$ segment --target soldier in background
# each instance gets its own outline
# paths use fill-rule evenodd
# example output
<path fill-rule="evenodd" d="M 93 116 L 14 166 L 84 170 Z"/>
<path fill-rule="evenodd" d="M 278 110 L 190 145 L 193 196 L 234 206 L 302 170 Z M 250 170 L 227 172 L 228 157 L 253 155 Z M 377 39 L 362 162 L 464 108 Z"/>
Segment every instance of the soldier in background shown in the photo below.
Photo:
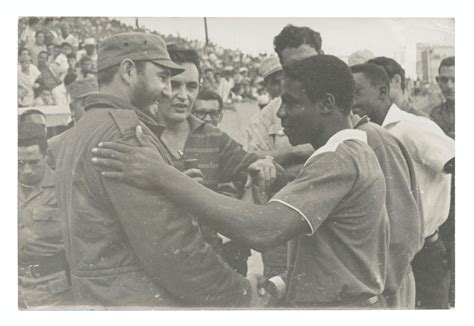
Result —
<path fill-rule="evenodd" d="M 23 122 L 19 124 L 18 147 L 18 176 L 19 182 L 18 197 L 19 203 L 18 228 L 19 250 L 19 302 L 20 308 L 35 308 L 57 306 L 64 306 L 72 304 L 72 297 L 65 254 L 61 223 L 61 216 L 58 210 L 54 187 L 54 173 L 47 163 L 47 157 L 48 144 L 43 126 L 33 122 Z"/>

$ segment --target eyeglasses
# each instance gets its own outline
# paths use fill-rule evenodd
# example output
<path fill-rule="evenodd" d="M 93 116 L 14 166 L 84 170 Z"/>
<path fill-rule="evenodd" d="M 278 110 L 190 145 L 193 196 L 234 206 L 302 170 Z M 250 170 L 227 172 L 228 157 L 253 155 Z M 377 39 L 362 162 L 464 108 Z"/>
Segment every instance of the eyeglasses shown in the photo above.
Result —
<path fill-rule="evenodd" d="M 440 76 L 436 78 L 439 83 L 443 83 L 445 84 L 449 82 L 451 80 L 454 85 L 455 81 L 455 77 L 450 77 Z"/>
<path fill-rule="evenodd" d="M 221 111 L 192 111 L 193 115 L 202 120 L 204 120 L 208 114 L 212 120 L 218 119 L 221 117 L 222 113 Z"/>

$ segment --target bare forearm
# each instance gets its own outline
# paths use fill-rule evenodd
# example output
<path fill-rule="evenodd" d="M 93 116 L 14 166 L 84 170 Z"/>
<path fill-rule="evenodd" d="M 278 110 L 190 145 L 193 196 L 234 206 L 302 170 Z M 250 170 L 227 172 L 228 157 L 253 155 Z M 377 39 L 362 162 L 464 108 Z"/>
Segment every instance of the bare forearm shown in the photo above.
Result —
<path fill-rule="evenodd" d="M 288 240 L 285 237 L 286 232 L 282 231 L 281 228 L 286 228 L 278 223 L 278 218 L 271 207 L 251 204 L 244 202 L 218 194 L 202 186 L 185 176 L 174 168 L 163 165 L 157 173 L 152 176 L 153 182 L 159 189 L 179 205 L 185 204 L 188 211 L 212 225 L 217 231 L 230 238 L 239 241 L 248 246 L 260 251 L 264 251 Z"/>

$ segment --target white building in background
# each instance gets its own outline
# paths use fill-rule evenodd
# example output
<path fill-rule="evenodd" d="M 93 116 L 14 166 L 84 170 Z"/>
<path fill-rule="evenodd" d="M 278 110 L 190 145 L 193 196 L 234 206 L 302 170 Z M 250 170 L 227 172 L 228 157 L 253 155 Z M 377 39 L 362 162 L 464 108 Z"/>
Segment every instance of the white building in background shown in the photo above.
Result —
<path fill-rule="evenodd" d="M 417 77 L 426 83 L 430 83 L 431 84 L 436 83 L 436 77 L 438 73 L 439 64 L 444 58 L 455 55 L 455 50 L 454 46 L 450 45 L 438 45 L 426 43 L 417 43 L 417 60 L 416 65 Z"/>

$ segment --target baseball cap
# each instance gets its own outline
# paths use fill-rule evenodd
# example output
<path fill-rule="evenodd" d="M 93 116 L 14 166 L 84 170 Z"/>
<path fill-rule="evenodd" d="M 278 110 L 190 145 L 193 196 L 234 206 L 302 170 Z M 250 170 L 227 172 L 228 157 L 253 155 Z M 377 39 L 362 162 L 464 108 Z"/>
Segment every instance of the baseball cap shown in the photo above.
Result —
<path fill-rule="evenodd" d="M 86 79 L 75 81 L 67 86 L 67 90 L 69 94 L 71 99 L 76 99 L 91 95 L 91 94 L 98 93 L 98 84 L 96 79 L 94 78 L 88 78 L 90 79 Z"/>
<path fill-rule="evenodd" d="M 262 78 L 266 78 L 272 74 L 283 69 L 278 58 L 274 56 L 270 56 L 262 61 L 259 69 L 259 73 L 264 77 Z"/>
<path fill-rule="evenodd" d="M 153 34 L 149 34 L 134 32 L 117 34 L 106 39 L 99 44 L 97 65 L 98 71 L 117 65 L 123 60 L 127 58 L 136 61 L 150 61 L 160 66 L 169 68 L 173 76 L 184 72 L 184 69 L 171 60 L 164 41 L 161 37 Z"/>

